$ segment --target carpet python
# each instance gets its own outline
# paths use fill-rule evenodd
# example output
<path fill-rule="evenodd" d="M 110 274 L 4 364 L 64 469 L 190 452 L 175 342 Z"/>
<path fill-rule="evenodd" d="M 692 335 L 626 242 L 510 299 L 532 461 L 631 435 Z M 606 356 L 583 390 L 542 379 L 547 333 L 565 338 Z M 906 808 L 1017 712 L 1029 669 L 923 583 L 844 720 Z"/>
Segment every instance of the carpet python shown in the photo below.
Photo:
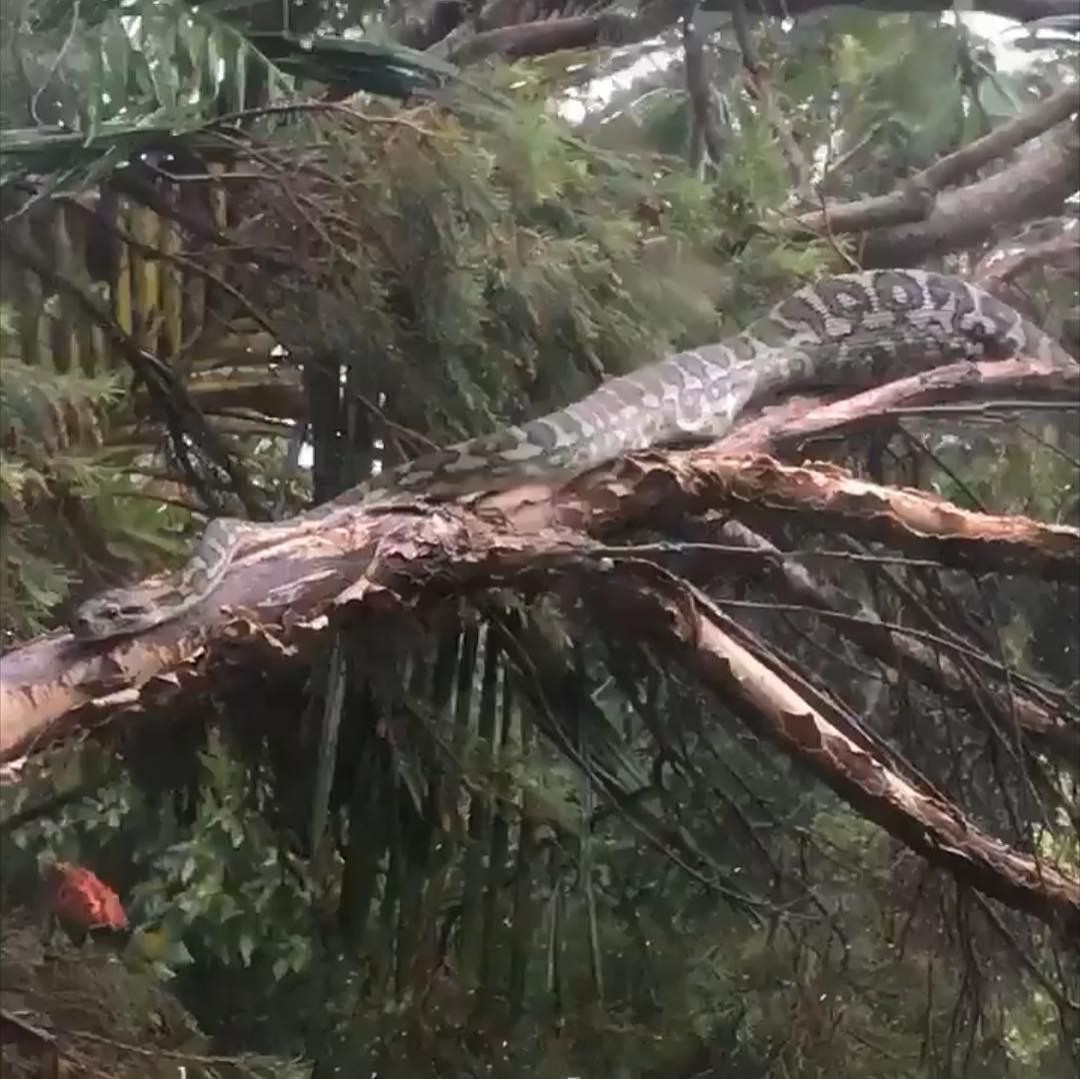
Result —
<path fill-rule="evenodd" d="M 914 270 L 882 270 L 828 277 L 796 291 L 744 331 L 721 342 L 674 354 L 625 376 L 613 378 L 582 399 L 541 418 L 466 441 L 387 471 L 329 501 L 286 521 L 268 525 L 223 518 L 211 521 L 188 564 L 170 580 L 110 590 L 80 605 L 69 624 L 77 639 L 97 640 L 139 632 L 174 619 L 209 597 L 223 578 L 245 533 L 319 521 L 341 507 L 398 495 L 438 499 L 502 489 L 531 480 L 562 480 L 624 454 L 656 446 L 711 441 L 725 434 L 746 408 L 794 390 L 832 386 L 860 389 L 961 359 L 1007 359 L 1017 354 L 1063 366 L 1077 363 L 1060 345 L 990 294 L 955 278 Z"/>

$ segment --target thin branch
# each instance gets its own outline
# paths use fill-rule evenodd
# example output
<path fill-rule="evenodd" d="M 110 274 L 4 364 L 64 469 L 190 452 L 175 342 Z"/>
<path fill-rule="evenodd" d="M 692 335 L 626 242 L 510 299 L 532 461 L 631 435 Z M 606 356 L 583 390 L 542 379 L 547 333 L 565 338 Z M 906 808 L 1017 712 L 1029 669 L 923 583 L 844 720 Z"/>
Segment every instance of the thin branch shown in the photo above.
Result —
<path fill-rule="evenodd" d="M 86 293 L 82 287 L 54 269 L 48 261 L 15 237 L 13 230 L 8 229 L 0 233 L 0 244 L 7 249 L 13 258 L 35 273 L 52 288 L 72 299 L 99 328 L 145 384 L 162 410 L 178 453 L 184 461 L 184 439 L 186 434 L 230 479 L 235 491 L 252 517 L 261 515 L 260 501 L 249 475 L 207 423 L 203 415 L 168 366 L 138 345 L 99 304 L 96 298 Z M 196 470 L 187 467 L 188 478 L 208 503 L 215 502 Z"/>
<path fill-rule="evenodd" d="M 74 39 L 75 33 L 80 24 L 80 14 L 81 0 L 74 0 L 69 30 L 44 80 L 32 96 L 29 106 L 30 115 L 35 124 L 42 125 L 42 121 L 37 112 L 37 106 L 42 94 L 49 85 L 58 71 L 63 60 Z"/>

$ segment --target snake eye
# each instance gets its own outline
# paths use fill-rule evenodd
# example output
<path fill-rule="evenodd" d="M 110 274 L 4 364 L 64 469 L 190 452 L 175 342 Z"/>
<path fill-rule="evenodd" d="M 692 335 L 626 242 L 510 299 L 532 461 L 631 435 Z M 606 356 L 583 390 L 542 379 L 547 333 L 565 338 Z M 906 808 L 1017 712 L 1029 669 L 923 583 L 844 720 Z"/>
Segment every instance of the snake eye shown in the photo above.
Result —
<path fill-rule="evenodd" d="M 104 608 L 104 615 L 109 618 L 117 618 L 121 612 L 119 607 L 114 604 L 107 604 Z"/>

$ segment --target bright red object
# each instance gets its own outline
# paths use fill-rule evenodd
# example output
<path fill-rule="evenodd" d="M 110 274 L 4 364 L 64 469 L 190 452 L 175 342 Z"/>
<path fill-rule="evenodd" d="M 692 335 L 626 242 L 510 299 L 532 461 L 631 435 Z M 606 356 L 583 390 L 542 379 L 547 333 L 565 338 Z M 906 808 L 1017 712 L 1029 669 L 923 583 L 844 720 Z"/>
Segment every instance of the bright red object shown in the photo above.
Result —
<path fill-rule="evenodd" d="M 55 862 L 48 869 L 52 911 L 61 920 L 81 929 L 88 930 L 105 928 L 119 930 L 128 928 L 128 920 L 117 893 L 89 870 L 63 862 Z"/>

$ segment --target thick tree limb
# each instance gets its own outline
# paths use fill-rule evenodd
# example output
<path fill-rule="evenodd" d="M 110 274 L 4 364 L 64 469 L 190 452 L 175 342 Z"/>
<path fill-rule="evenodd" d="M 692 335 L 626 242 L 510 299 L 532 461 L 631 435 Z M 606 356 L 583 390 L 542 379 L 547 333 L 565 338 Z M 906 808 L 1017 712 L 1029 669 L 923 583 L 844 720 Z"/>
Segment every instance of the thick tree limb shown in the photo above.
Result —
<path fill-rule="evenodd" d="M 381 514 L 344 509 L 317 531 L 255 549 L 226 580 L 217 603 L 246 599 L 259 608 L 258 618 L 223 613 L 219 607 L 210 618 L 222 634 L 207 648 L 198 643 L 194 618 L 180 620 L 120 646 L 76 647 L 58 635 L 3 658 L 0 668 L 4 720 L 2 754 L 8 756 L 63 718 L 127 709 L 134 712 L 165 706 L 173 696 L 206 690 L 226 676 L 231 662 L 246 666 L 298 658 L 324 634 L 330 607 L 349 621 L 408 609 L 443 596 L 510 584 L 520 591 L 569 589 L 574 596 L 585 595 L 626 634 L 627 626 L 688 667 L 756 732 L 807 767 L 861 813 L 959 879 L 1070 934 L 1080 934 L 1080 883 L 988 836 L 931 786 L 901 773 L 837 727 L 768 666 L 768 657 L 703 594 L 650 562 L 599 557 L 594 540 L 558 527 L 527 535 L 512 523 L 485 521 L 458 506 L 420 512 L 403 509 Z M 54 712 L 51 725 L 25 723 L 34 709 Z M 44 677 L 48 666 L 66 673 L 47 691 Z M 290 616 L 278 629 L 268 625 L 288 609 Z M 67 712 L 55 711 L 61 697 Z"/>
<path fill-rule="evenodd" d="M 1080 938 L 1080 881 L 1012 848 L 984 832 L 945 797 L 883 766 L 876 756 L 841 732 L 746 647 L 744 632 L 717 609 L 703 593 L 660 576 L 655 567 L 643 567 L 638 580 L 623 586 L 613 604 L 618 626 L 638 625 L 655 634 L 654 643 L 675 655 L 756 732 L 816 774 L 845 801 L 934 864 L 989 895 L 1044 920 L 1074 938 Z"/>
<path fill-rule="evenodd" d="M 730 458 L 713 450 L 640 454 L 599 468 L 537 502 L 525 487 L 478 501 L 480 512 L 499 509 L 514 532 L 522 585 L 550 577 L 550 568 L 539 555 L 535 566 L 529 563 L 530 551 L 543 550 L 542 537 L 556 529 L 571 551 L 590 542 L 580 533 L 609 534 L 615 526 L 642 525 L 663 529 L 665 522 L 723 507 L 751 523 L 763 520 L 775 526 L 788 516 L 825 530 L 841 529 L 955 566 L 1003 570 L 1073 581 L 1080 565 L 1080 530 L 1041 524 L 1022 517 L 999 517 L 965 511 L 924 492 L 879 487 L 830 466 L 788 467 L 767 458 Z M 343 583 L 377 576 L 388 529 L 414 527 L 417 539 L 404 548 L 420 558 L 449 509 L 418 506 L 411 514 L 344 507 L 320 521 L 297 524 L 295 531 L 276 530 L 248 538 L 210 603 L 136 638 L 88 646 L 74 643 L 66 632 L 48 636 L 0 658 L 0 762 L 20 753 L 56 724 L 84 722 L 72 718 L 81 708 L 113 692 L 133 692 L 201 653 L 200 633 L 227 625 L 222 608 L 258 609 L 261 620 L 313 619 L 330 602 L 340 602 Z M 455 548 L 467 566 L 483 555 Z M 497 572 L 486 583 L 494 588 L 505 583 Z"/>
<path fill-rule="evenodd" d="M 876 231 L 868 235 L 861 262 L 866 268 L 910 266 L 956 249 L 972 246 L 985 240 L 1003 225 L 1056 212 L 1080 185 L 1080 132 L 1073 121 L 1047 136 L 1012 165 L 985 179 L 944 193 L 938 198 L 933 210 L 924 221 Z"/>
<path fill-rule="evenodd" d="M 811 234 L 819 236 L 847 234 L 923 220 L 932 215 L 938 193 L 1067 119 L 1080 108 L 1080 85 L 1072 84 L 1062 88 L 1024 114 L 941 159 L 915 175 L 889 194 L 837 204 L 803 214 L 784 223 L 781 227 L 784 232 Z"/>
<path fill-rule="evenodd" d="M 674 25 L 691 6 L 690 0 L 658 0 L 642 7 L 638 14 L 632 16 L 609 10 L 592 15 L 578 16 L 512 25 L 467 36 L 451 35 L 458 40 L 447 39 L 431 51 L 445 54 L 454 64 L 467 65 L 497 54 L 508 60 L 545 55 L 566 49 L 629 45 L 657 36 Z"/>
<path fill-rule="evenodd" d="M 596 536 L 616 527 L 643 526 L 662 528 L 666 520 L 723 508 L 751 524 L 763 521 L 775 526 L 787 520 L 825 531 L 840 531 L 867 540 L 889 543 L 910 556 L 931 558 L 946 566 L 981 571 L 1006 571 L 1073 583 L 1080 573 L 1080 529 L 1044 524 L 1019 516 L 998 516 L 965 510 L 924 491 L 877 486 L 829 463 L 806 466 L 783 465 L 768 457 L 732 457 L 713 447 L 680 453 L 655 451 L 621 459 L 588 473 L 541 503 L 524 503 L 518 491 L 491 497 L 490 503 L 507 511 L 520 529 L 530 533 L 549 526 L 570 526 Z"/>

